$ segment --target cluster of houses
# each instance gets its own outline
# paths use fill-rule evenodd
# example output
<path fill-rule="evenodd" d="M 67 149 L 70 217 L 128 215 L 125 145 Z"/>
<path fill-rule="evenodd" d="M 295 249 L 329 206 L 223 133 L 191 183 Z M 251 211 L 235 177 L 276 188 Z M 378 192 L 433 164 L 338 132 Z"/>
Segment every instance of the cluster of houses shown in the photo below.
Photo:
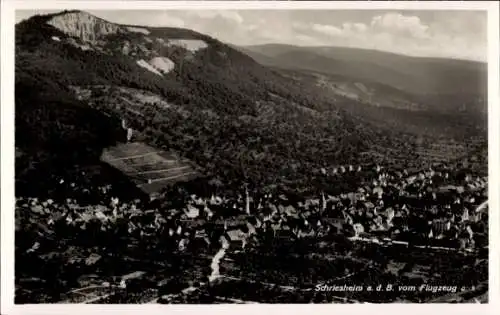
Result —
<path fill-rule="evenodd" d="M 457 185 L 456 178 L 452 180 L 449 171 L 436 171 L 431 169 L 411 175 L 406 172 L 388 172 L 376 165 L 373 177 L 355 191 L 334 196 L 323 193 L 317 198 L 304 199 L 300 201 L 291 201 L 285 195 L 261 194 L 247 191 L 236 197 L 212 196 L 206 199 L 192 194 L 182 209 L 145 209 L 141 201 L 123 202 L 109 194 L 111 187 L 107 186 L 97 188 L 104 197 L 99 204 L 81 206 L 74 198 L 57 203 L 50 199 L 42 201 L 36 198 L 18 199 L 17 206 L 37 215 L 37 224 L 48 230 L 57 222 L 64 221 L 67 226 L 85 230 L 89 226 L 98 226 L 101 231 L 113 230 L 117 222 L 126 222 L 126 233 L 140 237 L 164 238 L 173 241 L 178 250 L 185 250 L 192 244 L 198 244 L 200 240 L 208 246 L 229 246 L 236 243 L 243 248 L 250 242 L 266 237 L 290 238 L 317 237 L 334 234 L 341 234 L 354 237 L 379 236 L 408 241 L 415 239 L 459 242 L 462 249 L 474 246 L 477 235 L 485 235 L 487 212 L 487 179 L 465 175 Z M 333 173 L 360 172 L 362 167 L 349 165 L 333 169 Z"/>
<path fill-rule="evenodd" d="M 318 199 L 307 199 L 301 202 L 291 202 L 284 196 L 261 195 L 255 198 L 245 195 L 231 201 L 218 198 L 219 202 L 213 197 L 209 200 L 204 200 L 195 196 L 188 203 L 188 209 L 193 209 L 189 217 L 194 220 L 196 217 L 213 218 L 214 213 L 224 212 L 219 210 L 222 203 L 227 208 L 234 209 L 233 218 L 225 220 L 241 222 L 243 218 L 247 218 L 245 223 L 231 229 L 230 240 L 235 240 L 245 235 L 249 237 L 258 233 L 271 232 L 273 236 L 296 237 L 317 236 L 338 233 L 350 235 L 357 237 L 364 235 L 378 235 L 408 240 L 416 239 L 454 242 L 459 241 L 461 249 L 474 246 L 475 234 L 486 236 L 487 202 L 487 179 L 467 175 L 462 179 L 460 185 L 452 185 L 449 173 L 430 170 L 409 176 L 403 173 L 390 174 L 377 167 L 375 179 L 354 192 L 332 196 L 322 194 Z M 340 172 L 348 171 L 353 172 L 361 168 L 343 167 Z M 440 185 L 432 184 L 439 181 Z"/>
<path fill-rule="evenodd" d="M 313 241 L 330 237 L 347 237 L 353 241 L 378 240 L 390 240 L 391 244 L 402 243 L 467 251 L 487 245 L 488 233 L 487 178 L 464 174 L 458 177 L 450 170 L 428 170 L 413 174 L 406 172 L 390 172 L 381 167 L 375 167 L 370 175 L 355 191 L 332 195 L 322 192 L 315 198 L 298 199 L 279 193 L 265 193 L 243 189 L 241 194 L 234 196 L 213 195 L 209 197 L 190 195 L 182 206 L 155 206 L 140 199 L 122 200 L 115 196 L 113 187 L 107 185 L 92 188 L 99 196 L 99 200 L 93 199 L 83 203 L 75 198 L 58 199 L 18 198 L 16 202 L 16 230 L 25 229 L 34 237 L 26 237 L 15 242 L 29 253 L 44 254 L 53 240 L 64 238 L 83 239 L 104 251 L 110 246 L 116 251 L 131 245 L 145 251 L 160 252 L 193 252 L 197 254 L 216 251 L 210 264 L 211 271 L 207 279 L 210 283 L 220 277 L 220 264 L 228 251 L 245 251 L 255 243 L 278 240 L 292 241 L 302 239 Z M 367 171 L 361 167 L 347 165 L 324 173 L 325 177 Z M 78 185 L 61 180 L 60 184 L 78 190 Z M 129 287 L 123 280 L 119 287 Z M 93 255 L 100 257 L 100 250 Z M 114 243 L 106 240 L 115 239 Z"/>

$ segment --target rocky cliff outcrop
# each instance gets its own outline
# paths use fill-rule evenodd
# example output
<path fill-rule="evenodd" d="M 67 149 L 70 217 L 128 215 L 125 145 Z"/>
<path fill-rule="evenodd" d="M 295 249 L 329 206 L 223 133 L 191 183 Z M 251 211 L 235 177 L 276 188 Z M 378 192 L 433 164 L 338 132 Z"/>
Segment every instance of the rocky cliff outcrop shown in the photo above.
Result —
<path fill-rule="evenodd" d="M 93 43 L 107 35 L 114 34 L 123 31 L 122 26 L 108 22 L 82 11 L 71 11 L 52 17 L 47 23 L 55 27 L 68 35 L 77 37 L 84 41 Z"/>

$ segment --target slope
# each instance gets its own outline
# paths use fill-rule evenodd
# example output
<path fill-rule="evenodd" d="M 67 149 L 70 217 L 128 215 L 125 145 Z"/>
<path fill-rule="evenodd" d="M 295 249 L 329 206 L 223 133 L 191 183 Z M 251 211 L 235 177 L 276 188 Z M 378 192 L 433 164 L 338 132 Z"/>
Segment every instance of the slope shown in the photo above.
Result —
<path fill-rule="evenodd" d="M 388 124 L 373 118 L 375 114 L 352 110 L 360 104 L 345 98 L 334 98 L 313 82 L 299 81 L 259 64 L 246 55 L 210 37 L 190 30 L 173 28 L 156 28 L 115 24 L 81 11 L 66 11 L 58 14 L 33 17 L 16 25 L 16 140 L 22 152 L 34 152 L 32 144 L 22 137 L 29 134 L 30 121 L 24 113 L 34 112 L 28 105 L 55 110 L 55 119 L 40 115 L 38 123 L 49 129 L 56 127 L 62 129 L 57 151 L 48 145 L 54 136 L 30 132 L 49 156 L 73 155 L 72 164 L 92 163 L 92 158 L 80 156 L 78 147 L 83 146 L 95 156 L 105 147 L 103 131 L 92 129 L 106 126 L 104 122 L 76 113 L 71 125 L 57 124 L 59 117 L 71 107 L 68 103 L 80 104 L 83 109 L 116 119 L 126 119 L 144 142 L 160 149 L 173 149 L 205 168 L 206 175 L 217 177 L 228 186 L 246 181 L 255 186 L 263 187 L 311 188 L 323 184 L 314 175 L 319 168 L 330 165 L 373 162 L 373 156 L 388 160 L 410 156 L 414 151 L 415 135 L 400 123 Z M 42 84 L 50 86 L 46 99 L 32 93 Z M 418 132 L 428 128 L 424 119 L 416 128 Z M 424 158 L 419 161 L 404 161 L 400 166 L 426 162 Z M 98 145 L 88 145 L 88 139 L 98 139 Z M 51 167 L 57 168 L 59 164 L 51 163 Z M 109 142 L 117 141 L 113 136 Z M 74 146 L 68 146 L 75 139 Z"/>
<path fill-rule="evenodd" d="M 300 87 L 278 73 L 256 63 L 252 59 L 212 38 L 188 30 L 168 28 L 150 28 L 119 25 L 102 20 L 80 11 L 70 11 L 54 15 L 36 16 L 16 26 L 16 114 L 34 111 L 25 104 L 52 108 L 58 112 L 65 112 L 69 106 L 66 101 L 91 105 L 87 110 L 97 110 L 117 119 L 125 118 L 143 137 L 145 141 L 158 147 L 173 148 L 205 167 L 207 174 L 221 177 L 228 181 L 245 177 L 256 184 L 263 182 L 271 184 L 282 178 L 295 179 L 303 178 L 305 170 L 313 169 L 325 161 L 335 161 L 339 159 L 355 159 L 363 137 L 355 130 L 353 121 L 335 109 L 329 102 L 314 95 L 303 95 Z M 80 116 L 73 126 L 62 125 L 65 135 L 57 147 L 64 150 L 74 137 L 84 139 L 86 135 L 77 131 L 93 126 L 104 126 L 102 122 Z M 30 152 L 31 144 L 23 139 L 30 123 L 24 115 L 18 115 L 16 138 L 20 150 Z M 33 89 L 39 89 L 36 79 L 55 87 L 45 94 L 51 97 L 28 99 Z M 61 155 L 45 145 L 52 141 L 52 135 L 33 134 L 42 148 L 54 155 Z M 156 70 L 154 58 L 168 58 L 174 66 L 167 71 Z M 39 123 L 50 129 L 57 125 L 57 120 L 40 117 Z M 30 77 L 34 87 L 25 85 L 26 77 Z M 75 90 L 88 92 L 85 96 L 75 94 Z M 110 88 L 117 93 L 102 92 Z M 100 148 L 87 146 L 92 151 Z"/>

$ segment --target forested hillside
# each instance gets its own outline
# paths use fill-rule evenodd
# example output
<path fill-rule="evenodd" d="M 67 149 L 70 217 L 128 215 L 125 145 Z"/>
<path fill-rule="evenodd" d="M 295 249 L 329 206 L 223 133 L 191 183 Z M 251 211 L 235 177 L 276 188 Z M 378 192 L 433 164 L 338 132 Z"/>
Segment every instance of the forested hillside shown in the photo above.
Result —
<path fill-rule="evenodd" d="M 405 111 L 386 111 L 375 108 L 365 111 L 359 102 L 339 95 L 333 96 L 312 80 L 292 78 L 288 73 L 261 65 L 243 53 L 207 36 L 186 29 L 137 27 L 114 24 L 80 11 L 67 11 L 59 14 L 35 17 L 16 25 L 16 146 L 24 154 L 17 164 L 18 179 L 21 183 L 23 175 L 45 163 L 52 166 L 46 169 L 93 164 L 103 148 L 123 139 L 119 123 L 124 117 L 136 131 L 142 140 L 157 147 L 172 149 L 193 160 L 206 170 L 206 175 L 218 178 L 224 183 L 245 181 L 257 186 L 299 188 L 324 185 L 315 175 L 320 168 L 334 165 L 394 161 L 399 168 L 430 162 L 424 156 L 410 161 L 419 137 L 435 134 L 426 129 L 439 125 L 450 132 L 444 137 L 470 137 L 453 124 L 462 120 L 445 121 L 439 117 L 432 123 L 425 114 L 415 123 L 404 120 L 414 116 Z M 66 164 L 55 162 L 64 159 Z"/>

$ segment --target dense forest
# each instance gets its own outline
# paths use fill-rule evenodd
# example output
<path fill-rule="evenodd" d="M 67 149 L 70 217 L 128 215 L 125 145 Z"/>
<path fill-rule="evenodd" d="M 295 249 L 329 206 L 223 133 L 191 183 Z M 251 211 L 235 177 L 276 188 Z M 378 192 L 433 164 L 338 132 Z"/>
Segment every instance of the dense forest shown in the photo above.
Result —
<path fill-rule="evenodd" d="M 316 175 L 321 167 L 346 164 L 390 163 L 398 168 L 429 164 L 425 156 L 414 155 L 417 140 L 424 136 L 431 140 L 438 132 L 446 138 L 468 141 L 465 137 L 482 136 L 484 131 L 475 129 L 475 120 L 466 124 L 468 118 L 455 115 L 447 117 L 430 112 L 417 113 L 387 108 L 367 107 L 352 100 L 335 97 L 308 80 L 292 80 L 281 70 L 262 66 L 246 55 L 216 40 L 192 31 L 171 28 L 151 29 L 151 36 L 166 38 L 186 38 L 204 40 L 209 47 L 193 52 L 178 46 L 162 48 L 134 33 L 110 35 L 100 42 L 99 49 L 84 50 L 70 43 L 80 41 L 45 23 L 50 16 L 37 16 L 16 25 L 16 147 L 24 154 L 16 162 L 17 178 L 21 184 L 33 169 L 62 170 L 95 163 L 103 148 L 123 139 L 119 120 L 126 119 L 144 141 L 157 147 L 176 150 L 205 168 L 207 176 L 218 178 L 224 183 L 243 180 L 253 186 L 280 187 L 296 190 L 306 187 L 324 188 L 331 185 Z M 144 104 L 139 113 L 128 111 L 120 97 L 99 94 L 99 89 L 94 89 L 90 99 L 78 100 L 69 86 L 111 86 L 150 92 L 176 106 L 163 108 L 153 103 Z M 135 59 L 164 55 L 178 65 L 170 72 L 160 76 L 137 65 Z M 134 56 L 120 52 L 124 41 L 137 48 Z M 64 40 L 50 40 L 55 36 Z"/>

